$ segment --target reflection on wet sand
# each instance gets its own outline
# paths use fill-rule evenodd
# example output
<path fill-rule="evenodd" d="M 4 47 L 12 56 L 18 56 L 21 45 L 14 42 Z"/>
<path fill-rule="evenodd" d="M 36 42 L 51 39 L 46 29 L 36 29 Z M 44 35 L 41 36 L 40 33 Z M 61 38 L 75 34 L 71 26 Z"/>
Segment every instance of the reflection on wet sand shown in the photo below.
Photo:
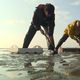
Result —
<path fill-rule="evenodd" d="M 80 77 L 80 70 L 75 70 L 71 72 L 66 72 L 66 75 L 69 76 L 73 76 Z"/>
<path fill-rule="evenodd" d="M 28 71 L 28 74 L 30 76 L 31 80 L 52 80 L 52 76 L 53 76 L 53 66 L 54 66 L 54 64 L 52 59 L 52 56 L 48 56 L 48 59 L 45 61 L 45 59 L 44 60 L 41 60 L 36 62 L 33 62 L 33 64 L 30 63 L 25 64 L 24 66 L 27 70 Z M 34 64 L 37 64 L 34 66 Z M 39 63 L 38 63 L 39 62 Z M 31 69 L 30 69 L 31 68 Z"/>
<path fill-rule="evenodd" d="M 64 53 L 63 53 L 60 55 L 57 54 L 53 56 L 53 55 L 47 53 L 52 53 L 48 51 L 47 51 L 45 52 L 43 53 L 45 54 L 0 54 L 0 80 L 80 80 L 80 54 Z"/>
<path fill-rule="evenodd" d="M 65 53 L 67 54 L 63 53 L 62 58 L 66 61 L 68 65 L 65 65 L 64 66 L 65 62 L 61 64 L 64 64 L 61 66 L 58 67 L 62 67 L 58 69 L 64 68 L 62 69 L 64 70 L 60 72 L 64 72 L 62 73 L 68 77 L 80 77 L 80 54 L 72 54 L 71 52 L 69 53 Z M 77 80 L 77 79 L 76 78 L 76 80 Z"/>

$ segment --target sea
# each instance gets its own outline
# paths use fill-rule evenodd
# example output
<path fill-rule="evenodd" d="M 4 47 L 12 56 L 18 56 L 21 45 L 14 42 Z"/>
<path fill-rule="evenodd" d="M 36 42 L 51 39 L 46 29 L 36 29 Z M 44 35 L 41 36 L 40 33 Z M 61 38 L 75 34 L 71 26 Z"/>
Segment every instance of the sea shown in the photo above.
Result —
<path fill-rule="evenodd" d="M 41 53 L 33 53 L 21 54 L 20 52 L 20 54 L 16 52 L 13 52 L 8 49 L 0 49 L 0 80 L 80 80 L 80 55 L 79 53 L 67 52 L 62 52 L 58 54 L 52 55 L 52 52 L 46 49 L 47 50 L 45 50 Z"/>

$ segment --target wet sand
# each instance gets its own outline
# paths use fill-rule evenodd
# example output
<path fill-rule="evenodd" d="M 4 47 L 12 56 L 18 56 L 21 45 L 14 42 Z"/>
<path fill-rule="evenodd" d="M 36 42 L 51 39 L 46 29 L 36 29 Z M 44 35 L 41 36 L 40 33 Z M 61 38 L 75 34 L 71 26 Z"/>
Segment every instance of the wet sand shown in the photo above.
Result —
<path fill-rule="evenodd" d="M 29 54 L 10 54 L 10 52 L 8 52 L 0 51 L 1 55 L 0 53 L 0 80 L 80 80 L 80 54 L 76 54 L 76 53 L 74 54 L 70 52 L 68 53 L 64 52 L 66 53 L 62 53 L 59 55 L 57 54 L 53 56 L 54 55 L 51 55 L 49 51 L 46 51 L 41 54 L 31 54 L 33 53 Z"/>

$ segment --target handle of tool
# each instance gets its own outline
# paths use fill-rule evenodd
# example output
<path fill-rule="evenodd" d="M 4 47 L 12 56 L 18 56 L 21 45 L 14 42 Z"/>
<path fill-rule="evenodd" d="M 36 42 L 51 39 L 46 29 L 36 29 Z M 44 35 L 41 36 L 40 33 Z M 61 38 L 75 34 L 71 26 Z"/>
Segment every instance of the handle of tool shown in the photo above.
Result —
<path fill-rule="evenodd" d="M 40 31 L 47 39 L 49 43 L 53 46 L 54 46 L 48 36 L 44 31 L 43 29 L 40 29 Z"/>

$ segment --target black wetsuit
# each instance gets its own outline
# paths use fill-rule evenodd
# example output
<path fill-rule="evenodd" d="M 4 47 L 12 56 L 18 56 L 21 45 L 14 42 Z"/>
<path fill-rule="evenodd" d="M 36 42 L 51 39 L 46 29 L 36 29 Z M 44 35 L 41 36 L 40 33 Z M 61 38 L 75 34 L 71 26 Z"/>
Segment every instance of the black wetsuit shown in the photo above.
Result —
<path fill-rule="evenodd" d="M 36 10 L 35 10 L 32 22 L 26 35 L 24 41 L 23 48 L 28 48 L 29 45 L 37 30 L 40 30 L 41 26 L 48 31 L 48 35 L 51 36 L 53 36 L 54 29 L 55 23 L 55 16 L 54 12 L 50 15 L 52 16 L 47 17 L 45 16 L 44 11 L 44 5 L 38 5 L 40 6 L 36 7 Z M 53 46 L 50 44 L 48 45 L 48 49 L 52 49 L 53 48 L 54 50 L 55 45 L 54 47 L 54 43 L 53 42 Z"/>

